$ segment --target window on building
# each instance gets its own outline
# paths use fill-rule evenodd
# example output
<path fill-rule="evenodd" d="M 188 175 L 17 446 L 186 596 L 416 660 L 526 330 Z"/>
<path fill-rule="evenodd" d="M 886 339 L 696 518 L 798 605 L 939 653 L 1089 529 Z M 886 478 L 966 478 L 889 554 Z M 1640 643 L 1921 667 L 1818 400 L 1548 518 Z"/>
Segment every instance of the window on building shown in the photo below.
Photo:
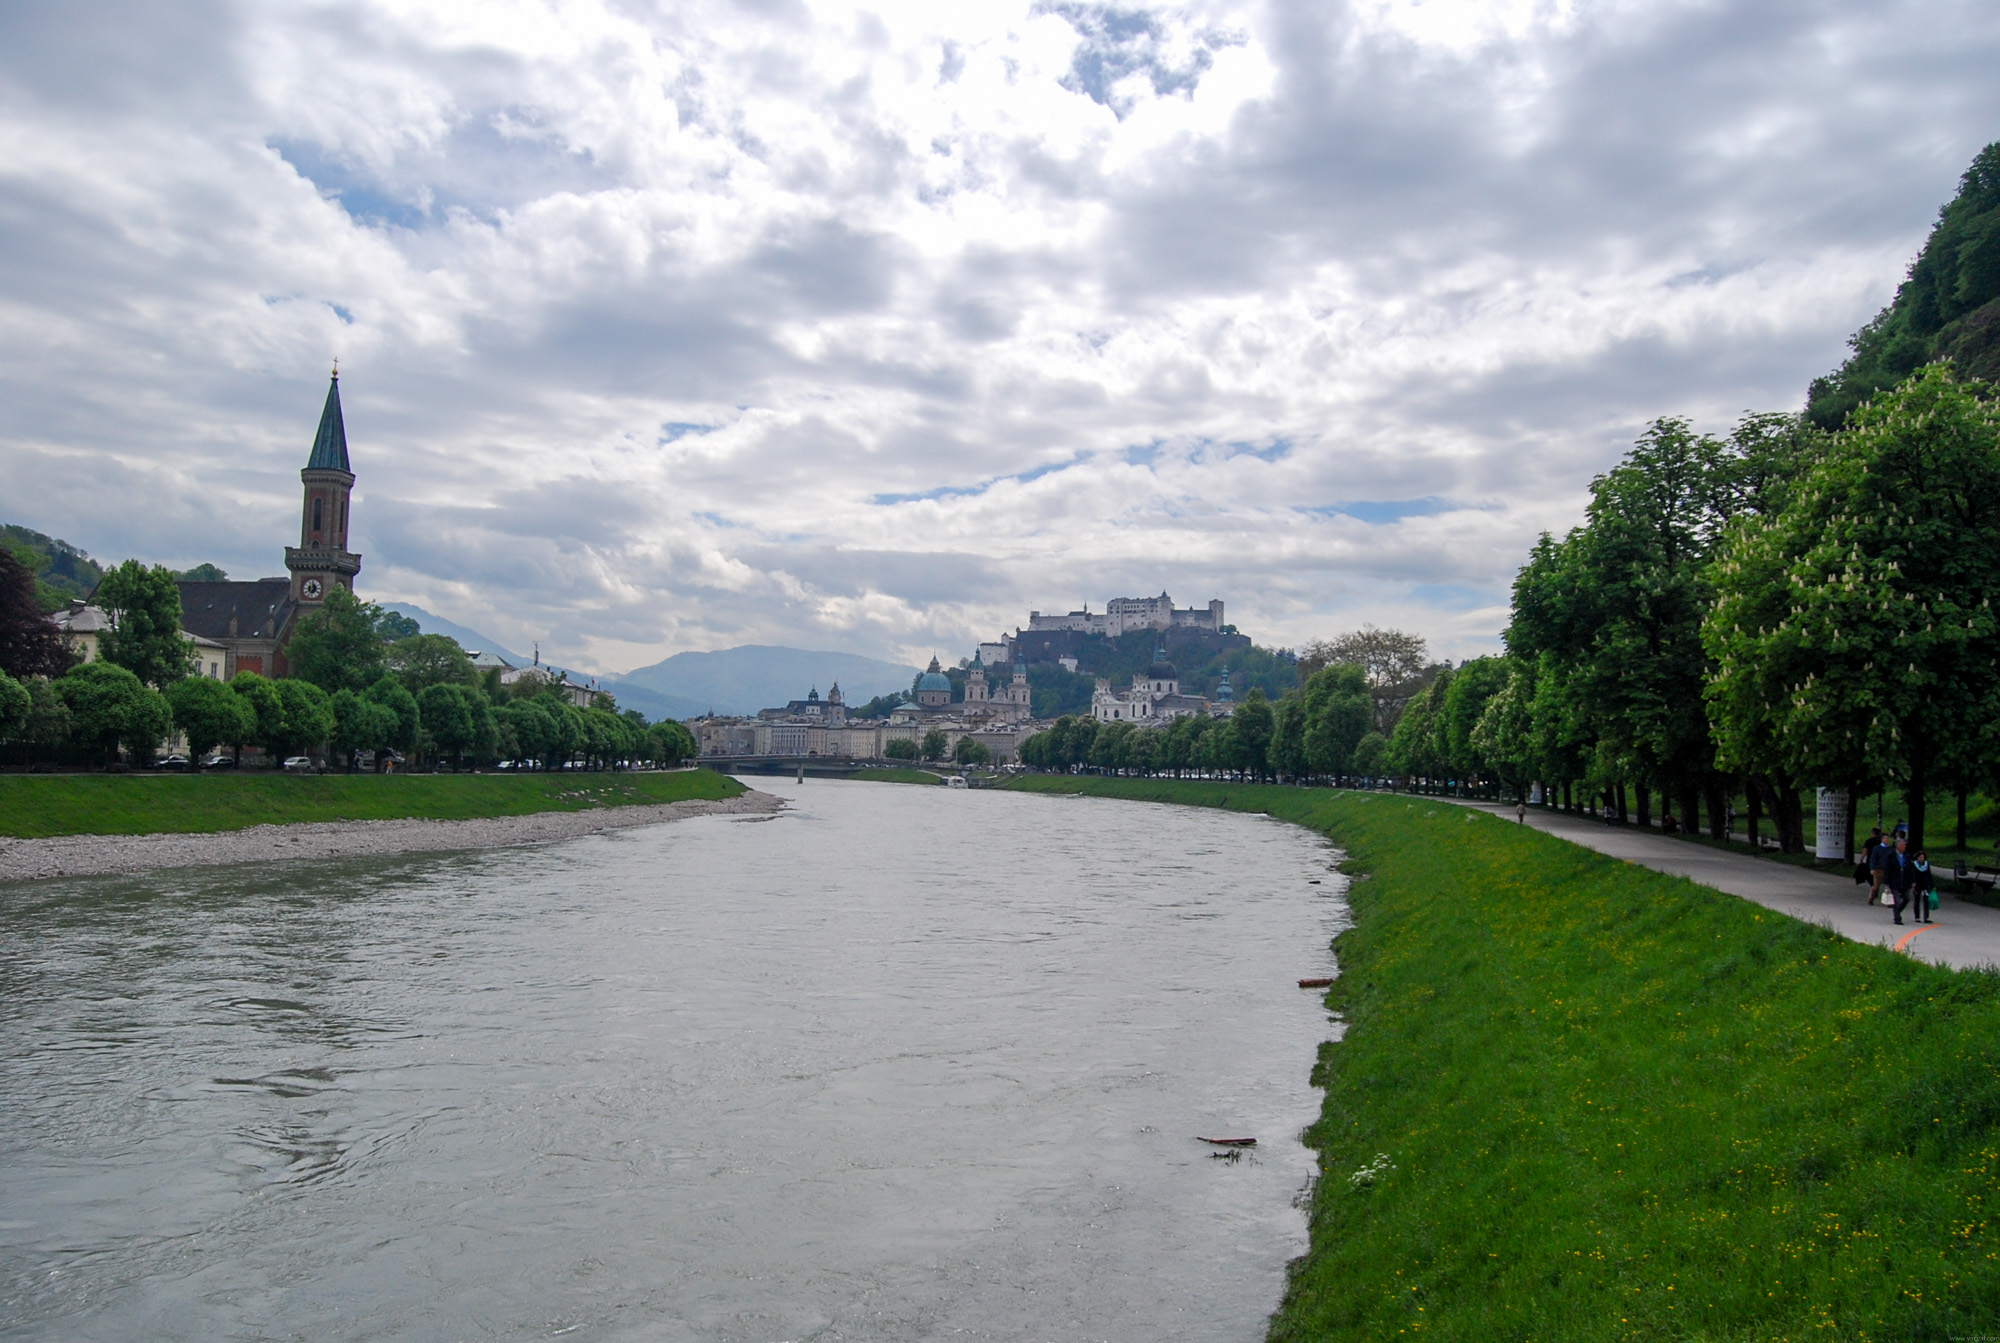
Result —
<path fill-rule="evenodd" d="M 316 496 L 313 500 L 312 521 L 312 529 L 315 533 L 323 529 L 323 509 L 324 499 Z"/>

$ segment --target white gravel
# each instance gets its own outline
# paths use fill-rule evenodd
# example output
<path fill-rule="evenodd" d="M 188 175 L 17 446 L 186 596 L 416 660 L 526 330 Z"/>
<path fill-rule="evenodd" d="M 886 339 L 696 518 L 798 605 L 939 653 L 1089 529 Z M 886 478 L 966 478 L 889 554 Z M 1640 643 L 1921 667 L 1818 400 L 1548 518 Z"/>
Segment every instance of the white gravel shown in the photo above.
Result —
<path fill-rule="evenodd" d="M 238 864 L 318 858 L 482 849 L 533 844 L 705 815 L 772 814 L 784 807 L 782 799 L 753 789 L 736 798 L 717 801 L 700 800 L 465 820 L 410 819 L 265 825 L 211 834 L 86 835 L 36 839 L 0 839 L 0 882 L 62 877 L 127 874 L 162 868 Z"/>

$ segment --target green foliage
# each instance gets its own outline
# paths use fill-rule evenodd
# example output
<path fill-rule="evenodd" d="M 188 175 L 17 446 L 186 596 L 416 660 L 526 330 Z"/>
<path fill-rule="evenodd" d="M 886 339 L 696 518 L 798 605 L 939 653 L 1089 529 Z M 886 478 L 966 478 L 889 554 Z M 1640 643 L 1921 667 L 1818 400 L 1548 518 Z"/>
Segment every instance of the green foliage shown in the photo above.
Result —
<path fill-rule="evenodd" d="M 408 616 L 395 611 L 381 610 L 376 619 L 375 632 L 383 643 L 392 643 L 416 636 L 422 632 L 419 622 Z"/>
<path fill-rule="evenodd" d="M 849 719 L 877 720 L 885 719 L 900 705 L 909 701 L 908 693 L 898 691 L 883 695 L 875 696 L 857 709 L 851 709 L 848 714 Z"/>
<path fill-rule="evenodd" d="M 476 681 L 476 672 L 462 647 L 447 635 L 419 634 L 391 644 L 386 654 L 389 668 L 412 694 L 420 695 L 427 688 L 438 685 L 473 686 Z"/>
<path fill-rule="evenodd" d="M 243 700 L 251 712 L 252 728 L 243 744 L 254 744 L 273 754 L 282 754 L 287 739 L 283 698 L 275 682 L 254 672 L 241 671 L 229 683 L 229 688 Z"/>
<path fill-rule="evenodd" d="M 173 726 L 167 700 L 124 667 L 100 659 L 74 668 L 55 683 L 55 690 L 72 717 L 73 741 L 108 758 L 123 745 L 134 764 L 146 763 Z"/>
<path fill-rule="evenodd" d="M 393 675 L 384 675 L 364 691 L 366 699 L 389 710 L 395 716 L 396 726 L 383 743 L 388 747 L 405 753 L 416 750 L 421 734 L 421 716 L 415 696 Z"/>
<path fill-rule="evenodd" d="M 34 585 L 38 605 L 45 611 L 59 610 L 71 599 L 88 597 L 103 578 L 103 569 L 83 551 L 63 541 L 15 524 L 0 525 L 0 547 L 14 554 L 27 569 Z"/>
<path fill-rule="evenodd" d="M 1386 770 L 1389 744 L 1388 739 L 1379 732 L 1369 731 L 1357 744 L 1353 755 L 1352 772 L 1365 778 L 1374 778 L 1382 776 Z"/>
<path fill-rule="evenodd" d="M 690 730 L 682 723 L 669 719 L 651 725 L 646 731 L 646 742 L 652 762 L 657 766 L 669 767 L 698 758 L 699 746 Z"/>
<path fill-rule="evenodd" d="M 0 742 L 12 741 L 25 734 L 33 705 L 33 700 L 28 688 L 0 670 Z"/>
<path fill-rule="evenodd" d="M 293 674 L 331 693 L 343 690 L 361 691 L 382 677 L 388 671 L 384 646 L 375 628 L 383 612 L 375 605 L 361 601 L 345 588 L 334 584 L 320 608 L 300 618 L 285 651 Z"/>
<path fill-rule="evenodd" d="M 191 673 L 197 655 L 181 629 L 181 603 L 172 572 L 161 566 L 145 567 L 136 560 L 127 560 L 106 574 L 96 593 L 95 603 L 105 611 L 113 625 L 99 637 L 100 657 L 132 672 L 149 685 L 161 688 Z"/>
<path fill-rule="evenodd" d="M 191 568 L 175 572 L 174 577 L 182 581 L 215 582 L 227 581 L 227 572 L 212 563 L 202 563 Z"/>
<path fill-rule="evenodd" d="M 883 749 L 885 757 L 892 759 L 907 760 L 914 760 L 919 757 L 920 749 L 917 742 L 906 738 L 899 738 L 887 742 Z"/>
<path fill-rule="evenodd" d="M 165 693 L 170 707 L 174 726 L 187 737 L 190 755 L 197 766 L 221 745 L 239 745 L 251 737 L 256 727 L 256 717 L 249 704 L 229 686 L 208 677 L 190 676 L 171 684 Z"/>
<path fill-rule="evenodd" d="M 461 684 L 433 683 L 425 687 L 416 696 L 424 737 L 432 751 L 451 758 L 455 765 L 476 743 L 478 726 L 472 706 L 472 697 Z"/>
<path fill-rule="evenodd" d="M 1878 392 L 1901 383 L 1923 366 L 1938 360 L 1951 360 L 1960 379 L 2000 380 L 2000 141 L 1983 148 L 1962 178 L 1958 195 L 1941 210 L 1938 222 L 1892 302 L 1849 341 L 1853 354 L 1834 375 L 1813 381 L 1809 395 L 1808 417 L 1821 430 L 1839 429 L 1853 411 Z"/>
<path fill-rule="evenodd" d="M 0 672 L 14 677 L 59 676 L 68 670 L 75 659 L 61 632 L 49 618 L 35 594 L 33 577 L 25 564 L 12 551 L 0 547 Z"/>
<path fill-rule="evenodd" d="M 947 737 L 942 729 L 933 727 L 926 732 L 921 742 L 921 757 L 928 761 L 937 761 L 945 756 L 947 748 Z"/>
<path fill-rule="evenodd" d="M 1348 889 L 1356 924 L 1335 942 L 1342 973 L 1328 1000 L 1348 1024 L 1339 1042 L 1323 1045 L 1314 1080 L 1326 1089 L 1321 1118 L 1309 1132 L 1322 1172 L 1310 1200 L 1311 1241 L 1270 1329 L 1272 1340 L 1431 1338 L 1471 1343 L 1502 1339 L 1953 1339 L 2000 1331 L 2000 1229 L 1987 1214 L 2000 1153 L 2000 1083 L 1990 1042 L 2000 1030 L 2000 976 L 1928 966 L 1687 882 L 1615 861 L 1511 823 L 1410 797 L 1214 784 L 1029 778 L 1010 786 L 1263 811 L 1325 832 L 1370 879 Z"/>
<path fill-rule="evenodd" d="M 555 775 L 285 775 L 277 773 L 174 775 L 147 778 L 0 776 L 0 834 L 21 838 L 87 834 L 212 833 L 266 824 L 387 819 L 464 819 L 738 797 L 746 790 L 740 783 L 707 769 L 666 773 L 622 773 L 597 784 Z"/>
<path fill-rule="evenodd" d="M 1970 778 L 2000 739 L 2000 630 L 1992 606 L 2000 591 L 2000 408 L 1980 400 L 1943 365 L 1932 365 L 1902 386 L 1876 397 L 1824 446 L 1780 513 L 1749 519 L 1733 531 L 1716 570 L 1718 599 L 1701 632 L 1718 671 L 1708 696 L 1723 759 L 1735 768 L 1783 770 L 1798 777 L 1837 783 L 1899 779 L 1909 784 L 1913 844 L 1923 846 L 1923 796 L 1934 777 Z"/>
<path fill-rule="evenodd" d="M 330 704 L 334 722 L 328 745 L 334 754 L 345 758 L 350 772 L 357 768 L 360 752 L 380 752 L 391 747 L 401 728 L 400 717 L 394 709 L 351 689 L 343 688 L 332 694 Z"/>
<path fill-rule="evenodd" d="M 277 692 L 281 707 L 282 725 L 276 753 L 282 755 L 317 753 L 327 743 L 335 728 L 335 719 L 330 696 L 317 685 L 294 678 L 282 678 L 269 683 Z"/>
<path fill-rule="evenodd" d="M 954 747 L 953 758 L 957 764 L 968 766 L 988 765 L 992 759 L 992 752 L 987 745 L 966 734 L 961 737 Z"/>
<path fill-rule="evenodd" d="M 1304 687 L 1302 749 L 1309 772 L 1324 778 L 1353 773 L 1355 749 L 1376 721 L 1375 700 L 1366 670 L 1357 664 L 1342 663 L 1325 666 L 1312 673 Z"/>

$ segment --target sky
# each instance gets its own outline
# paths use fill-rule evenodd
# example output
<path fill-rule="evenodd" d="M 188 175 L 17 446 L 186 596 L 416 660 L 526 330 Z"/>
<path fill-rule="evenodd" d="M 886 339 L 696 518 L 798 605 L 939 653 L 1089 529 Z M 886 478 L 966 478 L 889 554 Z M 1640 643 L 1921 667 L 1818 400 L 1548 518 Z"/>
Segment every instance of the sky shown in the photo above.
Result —
<path fill-rule="evenodd" d="M 1974 153 L 2000 134 L 2000 7 L 1987 0 L 1757 0 L 1753 3 L 1312 0 L 1176 5 L 847 3 L 777 0 L 94 4 L 22 0 L 0 7 L 0 518 L 68 539 L 104 561 L 215 562 L 239 578 L 279 573 L 332 360 L 340 361 L 363 597 L 410 602 L 574 666 L 615 673 L 683 651 L 758 642 L 949 662 L 1041 611 L 1167 591 L 1184 607 L 1217 599 L 1259 644 L 1290 647 L 1369 623 L 1414 630 L 1453 658 L 1498 650 L 1511 580 L 1537 535 L 1580 522 L 1590 482 L 1663 414 L 1723 432 L 1746 410 L 1790 410 L 1888 298 Z"/>

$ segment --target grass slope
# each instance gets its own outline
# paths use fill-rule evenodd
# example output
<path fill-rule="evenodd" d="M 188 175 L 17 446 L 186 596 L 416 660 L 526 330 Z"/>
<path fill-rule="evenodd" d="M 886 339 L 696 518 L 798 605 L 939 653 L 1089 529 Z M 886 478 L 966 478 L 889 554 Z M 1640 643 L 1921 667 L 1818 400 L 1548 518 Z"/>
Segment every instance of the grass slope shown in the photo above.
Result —
<path fill-rule="evenodd" d="M 59 776 L 0 776 L 0 835 L 22 838 L 83 834 L 205 833 L 293 822 L 414 818 L 463 819 L 739 796 L 745 786 L 711 770 L 658 773 L 475 775 L 292 775 L 270 774 Z"/>
<path fill-rule="evenodd" d="M 856 770 L 849 777 L 856 780 L 941 786 L 944 782 L 943 775 L 912 767 L 871 767 Z"/>
<path fill-rule="evenodd" d="M 1036 779 L 1022 787 L 1261 810 L 1326 832 L 1349 852 L 1356 925 L 1335 942 L 1343 972 L 1328 1000 L 1349 1022 L 1343 1041 L 1324 1045 L 1314 1080 L 1327 1090 L 1322 1117 L 1310 1132 L 1324 1171 L 1313 1196 L 1311 1245 L 1271 1326 L 1272 1339 L 1575 1340 L 1971 1339 L 2000 1337 L 2000 1233 L 1992 1223 L 2000 1158 L 2000 977 L 1931 968 L 1687 882 L 1615 861 L 1493 817 L 1411 797 L 1192 783 Z M 1351 1178 L 1381 1154 L 1388 1164 L 1372 1182 Z"/>

